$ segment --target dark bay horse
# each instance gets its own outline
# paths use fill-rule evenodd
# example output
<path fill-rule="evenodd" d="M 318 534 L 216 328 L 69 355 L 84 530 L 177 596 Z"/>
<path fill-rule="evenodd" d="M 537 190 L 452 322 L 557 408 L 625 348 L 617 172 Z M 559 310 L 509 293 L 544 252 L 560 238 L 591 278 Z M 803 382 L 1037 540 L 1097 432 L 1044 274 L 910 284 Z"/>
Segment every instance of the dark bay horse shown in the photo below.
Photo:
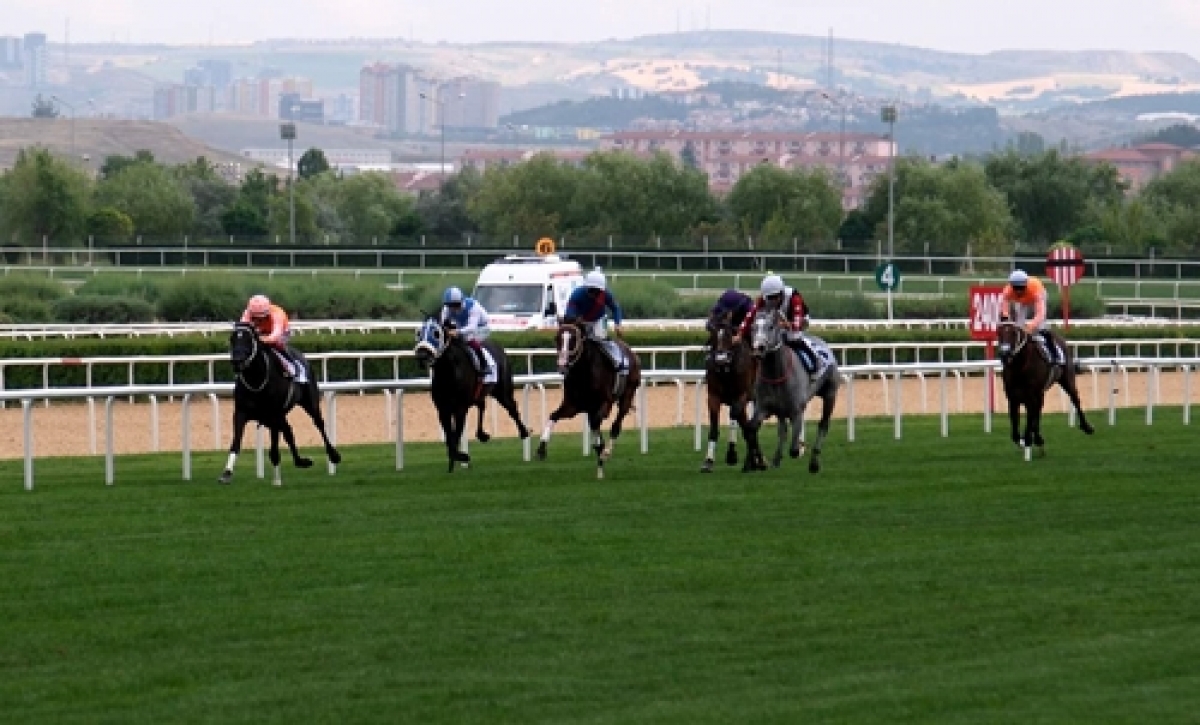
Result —
<path fill-rule="evenodd" d="M 309 415 L 322 438 L 329 461 L 336 465 L 342 460 L 340 454 L 328 438 L 320 408 L 320 390 L 306 359 L 295 350 L 290 350 L 294 360 L 309 373 L 306 383 L 301 384 L 285 376 L 282 363 L 271 349 L 260 341 L 257 331 L 250 324 L 236 323 L 230 338 L 230 359 L 235 372 L 233 438 L 226 467 L 218 481 L 227 484 L 231 482 L 237 457 L 240 452 L 245 426 L 250 421 L 256 421 L 271 432 L 270 460 L 274 468 L 274 485 L 281 486 L 279 440 L 281 433 L 291 452 L 295 466 L 302 468 L 312 467 L 313 460 L 299 456 L 292 428 L 286 416 L 297 404 Z"/>
<path fill-rule="evenodd" d="M 490 340 L 481 343 L 490 354 L 496 367 L 497 381 L 493 384 L 485 384 L 475 365 L 472 352 L 461 338 L 450 334 L 453 328 L 444 326 L 434 317 L 428 315 L 417 332 L 415 354 L 422 369 L 432 369 L 431 395 L 445 439 L 448 458 L 448 472 L 454 472 L 455 463 L 470 464 L 470 455 L 459 450 L 470 407 L 478 408 L 476 439 L 483 443 L 489 442 L 490 436 L 484 429 L 484 414 L 488 396 L 494 398 L 509 415 L 516 425 L 521 439 L 529 438 L 529 431 L 521 420 L 515 400 L 513 377 L 511 367 L 504 350 Z"/>
<path fill-rule="evenodd" d="M 773 468 L 781 465 L 783 448 L 789 425 L 792 429 L 788 455 L 797 459 L 805 452 L 802 437 L 804 411 L 813 396 L 822 398 L 822 411 L 816 439 L 810 453 L 809 471 L 816 474 L 820 469 L 820 458 L 842 380 L 837 361 L 824 341 L 814 336 L 807 336 L 810 348 L 826 360 L 826 370 L 814 385 L 800 363 L 798 355 L 783 342 L 788 323 L 779 313 L 763 311 L 755 319 L 752 326 L 752 352 L 760 361 L 754 389 L 755 413 L 746 428 L 748 452 L 743 471 L 761 470 L 763 454 L 757 437 L 764 419 L 774 415 L 779 421 L 778 446 L 772 460 Z"/>
<path fill-rule="evenodd" d="M 1052 366 L 1023 327 L 1010 321 L 1002 321 L 997 328 L 997 350 L 1002 363 L 1002 380 L 1008 401 L 1013 443 L 1024 448 L 1036 446 L 1040 454 L 1044 455 L 1044 442 L 1040 430 L 1041 417 L 1046 393 L 1057 383 L 1065 392 L 1079 417 L 1079 427 L 1086 434 L 1093 435 L 1094 429 L 1087 420 L 1082 408 L 1076 385 L 1078 364 L 1069 348 L 1057 336 L 1053 336 L 1062 349 L 1065 363 L 1061 366 Z M 1026 408 L 1025 434 L 1020 433 L 1021 407 Z"/>
<path fill-rule="evenodd" d="M 613 341 L 618 345 L 628 361 L 628 373 L 622 390 L 616 390 L 618 376 L 613 363 L 598 341 L 586 339 L 583 325 L 573 323 L 563 323 L 555 334 L 554 345 L 557 352 L 557 368 L 564 375 L 563 388 L 563 402 L 551 414 L 545 426 L 537 452 L 539 460 L 546 460 L 548 442 L 558 421 L 572 418 L 581 412 L 586 414 L 589 428 L 593 433 L 593 448 L 596 454 L 598 479 L 602 479 L 604 463 L 612 454 L 614 445 L 621 432 L 623 420 L 633 406 L 634 397 L 641 382 L 640 362 L 631 349 L 622 341 Z M 610 429 L 610 439 L 606 445 L 602 432 L 602 426 L 616 404 L 617 411 Z"/>
<path fill-rule="evenodd" d="M 736 332 L 732 319 L 732 313 L 727 312 L 722 315 L 712 317 L 709 322 L 710 335 L 708 344 L 709 350 L 705 366 L 705 380 L 707 391 L 707 407 L 709 415 L 709 433 L 707 454 L 701 469 L 703 473 L 712 473 L 715 463 L 715 450 L 720 437 L 720 414 L 723 407 L 730 407 L 730 416 L 744 435 L 748 424 L 747 405 L 753 398 L 754 381 L 757 369 L 757 359 L 751 355 L 750 347 L 743 341 L 733 344 L 733 338 Z M 732 429 L 725 459 L 727 466 L 737 465 L 738 456 L 734 430 Z"/>

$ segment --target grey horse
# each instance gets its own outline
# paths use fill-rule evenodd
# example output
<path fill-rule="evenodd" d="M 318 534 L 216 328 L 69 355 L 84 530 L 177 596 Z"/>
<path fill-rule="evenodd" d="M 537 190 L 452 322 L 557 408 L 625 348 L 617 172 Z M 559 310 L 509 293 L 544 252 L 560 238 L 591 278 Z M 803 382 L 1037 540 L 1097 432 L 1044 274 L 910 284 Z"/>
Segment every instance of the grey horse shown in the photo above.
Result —
<path fill-rule="evenodd" d="M 827 364 L 822 376 L 813 384 L 792 349 L 783 343 L 787 324 L 776 311 L 758 313 L 752 324 L 752 352 L 760 361 L 755 386 L 755 404 L 754 415 L 747 425 L 747 459 L 743 472 L 762 468 L 763 454 L 757 436 L 764 420 L 774 415 L 778 421 L 778 447 L 772 459 L 772 467 L 779 467 L 782 462 L 784 442 L 791 426 L 789 455 L 797 459 L 805 452 L 802 437 L 804 412 L 810 399 L 815 395 L 821 397 L 823 405 L 817 436 L 810 454 L 809 471 L 816 474 L 820 469 L 820 457 L 824 441 L 828 434 L 830 421 L 842 380 L 836 360 L 824 341 L 814 336 L 806 336 L 812 350 L 823 357 Z"/>

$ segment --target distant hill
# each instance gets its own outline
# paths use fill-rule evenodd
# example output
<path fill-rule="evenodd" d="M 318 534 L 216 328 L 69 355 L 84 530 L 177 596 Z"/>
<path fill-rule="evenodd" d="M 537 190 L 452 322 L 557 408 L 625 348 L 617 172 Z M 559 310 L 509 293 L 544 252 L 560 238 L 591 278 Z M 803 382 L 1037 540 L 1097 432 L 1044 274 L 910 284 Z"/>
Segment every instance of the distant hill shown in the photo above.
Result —
<path fill-rule="evenodd" d="M 187 162 L 203 155 L 215 163 L 245 161 L 241 157 L 214 148 L 190 138 L 169 124 L 153 122 L 79 118 L 73 125 L 70 118 L 61 117 L 56 119 L 0 118 L 0 167 L 10 167 L 21 149 L 34 146 L 44 147 L 57 154 L 79 158 L 88 157 L 95 168 L 109 155 L 131 155 L 142 149 L 150 151 L 161 162 L 173 164 Z"/>

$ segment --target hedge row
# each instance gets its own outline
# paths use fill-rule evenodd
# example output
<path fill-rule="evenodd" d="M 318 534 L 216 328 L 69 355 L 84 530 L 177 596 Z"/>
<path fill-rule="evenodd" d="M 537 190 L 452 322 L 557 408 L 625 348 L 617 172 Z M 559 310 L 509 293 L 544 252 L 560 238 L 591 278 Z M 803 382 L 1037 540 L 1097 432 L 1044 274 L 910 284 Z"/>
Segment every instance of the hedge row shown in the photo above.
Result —
<path fill-rule="evenodd" d="M 423 310 L 432 310 L 440 304 L 441 291 L 450 284 L 470 289 L 475 277 L 469 273 L 423 279 L 402 290 L 390 289 L 377 279 L 357 280 L 349 277 L 269 278 L 261 274 L 202 271 L 176 277 L 160 276 L 152 278 L 121 274 L 89 277 L 73 296 L 62 283 L 42 277 L 19 276 L 0 278 L 0 322 L 126 323 L 130 322 L 227 320 L 240 314 L 249 295 L 265 292 L 297 319 L 416 319 Z M 626 279 L 615 280 L 613 288 L 628 318 L 695 318 L 704 316 L 721 291 L 698 295 L 684 295 L 665 281 Z M 826 319 L 880 319 L 887 315 L 885 300 L 877 295 L 804 291 L 815 317 Z M 965 294 L 928 298 L 896 297 L 893 314 L 902 319 L 960 318 L 968 314 Z M 1078 319 L 1103 315 L 1103 304 L 1091 289 L 1080 288 L 1072 301 L 1072 315 Z M 1057 289 L 1051 292 L 1052 315 L 1059 316 Z"/>
<path fill-rule="evenodd" d="M 160 356 L 181 357 L 209 353 L 222 354 L 228 351 L 228 340 L 222 336 L 189 336 L 170 338 L 129 338 L 17 341 L 0 341 L 0 359 L 29 358 L 81 358 L 139 356 Z M 345 335 L 308 333 L 295 336 L 295 344 L 304 352 L 410 350 L 414 347 L 411 334 L 361 334 Z M 815 327 L 814 332 L 832 344 L 908 342 L 965 342 L 967 337 L 962 330 L 821 330 Z M 1090 328 L 1072 335 L 1080 339 L 1136 340 L 1153 338 L 1190 339 L 1189 330 L 1178 327 L 1154 328 L 1119 328 Z M 698 332 L 629 330 L 625 338 L 635 347 L 700 345 L 705 337 Z M 363 372 L 367 379 L 387 380 L 422 375 L 410 358 L 403 360 L 397 369 L 391 360 L 366 361 Z M 493 340 L 510 350 L 552 347 L 552 336 L 549 332 L 495 333 Z M 12 367 L 4 370 L 4 388 L 40 388 L 43 383 L 41 367 Z M 93 365 L 92 385 L 123 385 L 129 382 L 127 364 Z M 78 386 L 86 384 L 85 369 L 82 365 L 60 365 L 50 368 L 51 386 Z M 174 364 L 173 379 L 177 384 L 208 381 L 207 363 L 178 362 Z M 159 384 L 168 382 L 168 364 L 138 364 L 136 384 Z M 354 360 L 328 361 L 329 380 L 358 379 L 358 363 Z M 230 365 L 220 360 L 213 364 L 217 380 L 232 381 Z M 1101 355 L 1134 355 L 1134 345 L 1110 345 Z M 681 362 L 678 355 L 659 355 L 658 367 L 675 369 Z M 554 362 L 546 355 L 535 359 L 534 372 L 550 372 Z M 947 348 L 943 358 L 949 362 L 963 358 L 963 348 Z M 689 368 L 699 368 L 704 362 L 698 352 L 681 361 Z M 900 362 L 917 362 L 911 350 L 899 350 L 895 359 Z M 861 351 L 847 355 L 845 362 L 855 364 L 866 361 Z M 1200 344 L 1192 342 L 1182 352 L 1186 355 L 1200 355 Z M 520 373 L 527 370 L 524 358 L 518 355 L 513 369 Z M 935 350 L 924 354 L 920 361 L 929 362 L 939 359 Z M 969 360 L 982 357 L 977 347 L 966 351 Z"/>

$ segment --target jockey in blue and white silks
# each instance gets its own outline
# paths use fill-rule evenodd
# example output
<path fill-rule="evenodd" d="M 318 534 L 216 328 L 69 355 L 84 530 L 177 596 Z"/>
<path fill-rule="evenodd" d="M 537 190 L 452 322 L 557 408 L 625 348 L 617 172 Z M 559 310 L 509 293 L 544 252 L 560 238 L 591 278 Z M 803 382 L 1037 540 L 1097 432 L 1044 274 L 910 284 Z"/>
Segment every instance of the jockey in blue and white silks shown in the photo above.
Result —
<path fill-rule="evenodd" d="M 443 305 L 440 318 L 443 325 L 449 328 L 450 337 L 460 336 L 473 352 L 477 371 L 482 372 L 484 384 L 495 383 L 496 371 L 494 362 L 481 343 L 490 335 L 488 314 L 482 305 L 472 298 L 465 295 L 459 287 L 450 287 L 443 293 Z"/>
<path fill-rule="evenodd" d="M 600 343 L 622 376 L 628 372 L 628 363 L 620 346 L 614 341 L 607 339 L 606 322 L 610 314 L 614 325 L 614 331 L 620 336 L 623 317 L 621 309 L 612 293 L 608 290 L 605 275 L 597 269 L 585 275 L 583 286 L 577 287 L 570 296 L 563 319 L 565 323 L 582 323 L 586 336 Z"/>

